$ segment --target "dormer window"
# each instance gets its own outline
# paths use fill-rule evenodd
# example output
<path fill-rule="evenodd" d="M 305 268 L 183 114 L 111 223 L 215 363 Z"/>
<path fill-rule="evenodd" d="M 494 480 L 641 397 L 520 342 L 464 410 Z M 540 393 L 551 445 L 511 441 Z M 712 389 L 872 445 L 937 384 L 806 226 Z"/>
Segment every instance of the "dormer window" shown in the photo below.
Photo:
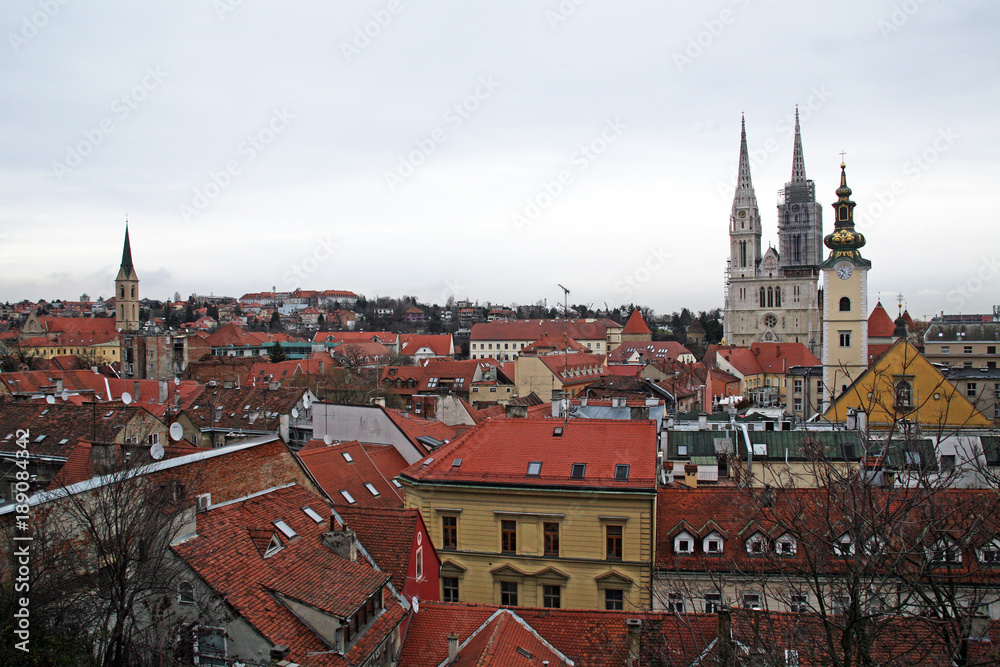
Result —
<path fill-rule="evenodd" d="M 791 536 L 786 534 L 779 538 L 775 543 L 775 552 L 781 556 L 794 556 L 797 549 L 797 544 L 795 539 Z"/>
<path fill-rule="evenodd" d="M 983 565 L 1000 566 L 1000 540 L 994 540 L 985 544 L 978 549 L 978 559 Z"/>
<path fill-rule="evenodd" d="M 934 564 L 945 565 L 956 565 L 961 563 L 962 558 L 961 551 L 957 544 L 951 538 L 943 537 L 935 541 L 934 545 L 926 550 L 928 560 Z"/>
<path fill-rule="evenodd" d="M 839 556 L 852 555 L 854 554 L 854 547 L 852 539 L 849 533 L 843 533 L 836 541 L 834 545 L 834 553 Z"/>
<path fill-rule="evenodd" d="M 724 542 L 721 536 L 716 532 L 714 531 L 702 539 L 702 548 L 705 553 L 712 554 L 718 554 L 723 552 L 723 548 Z"/>
<path fill-rule="evenodd" d="M 746 542 L 747 553 L 751 555 L 758 556 L 765 554 L 768 550 L 768 540 L 763 534 L 758 532 L 751 536 Z"/>
<path fill-rule="evenodd" d="M 694 550 L 694 540 L 692 535 L 686 531 L 683 531 L 674 538 L 674 552 L 680 554 L 691 554 Z"/>

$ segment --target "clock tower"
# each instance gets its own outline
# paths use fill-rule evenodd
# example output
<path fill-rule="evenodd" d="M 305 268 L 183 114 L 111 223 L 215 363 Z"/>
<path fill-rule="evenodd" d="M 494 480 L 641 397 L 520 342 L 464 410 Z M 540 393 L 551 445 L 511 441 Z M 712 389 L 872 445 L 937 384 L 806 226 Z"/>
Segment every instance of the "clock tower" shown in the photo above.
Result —
<path fill-rule="evenodd" d="M 855 231 L 853 211 L 856 204 L 850 198 L 852 192 L 846 182 L 846 165 L 842 163 L 841 183 L 836 192 L 838 199 L 833 205 L 835 212 L 835 227 L 833 232 L 825 237 L 824 243 L 830 250 L 829 256 L 820 266 L 824 291 L 823 306 L 823 341 L 821 358 L 823 367 L 824 398 L 826 405 L 837 397 L 867 369 L 868 358 L 867 324 L 867 273 L 872 263 L 861 256 L 860 249 L 867 243 L 863 235 Z"/>
<path fill-rule="evenodd" d="M 120 269 L 115 281 L 116 288 L 115 303 L 116 330 L 129 332 L 139 329 L 139 309 L 138 286 L 139 281 L 134 268 L 132 260 L 128 228 L 126 224 L 126 230 Z"/>

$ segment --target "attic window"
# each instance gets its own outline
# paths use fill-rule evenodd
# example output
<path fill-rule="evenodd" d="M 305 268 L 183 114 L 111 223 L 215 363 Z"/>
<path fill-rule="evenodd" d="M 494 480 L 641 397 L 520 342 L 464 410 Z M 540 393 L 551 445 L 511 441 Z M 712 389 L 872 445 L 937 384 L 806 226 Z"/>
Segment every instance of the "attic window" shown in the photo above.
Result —
<path fill-rule="evenodd" d="M 429 465 L 434 461 L 434 457 L 430 457 L 423 462 L 422 467 L 425 467 Z"/>
<path fill-rule="evenodd" d="M 266 558 L 273 555 L 282 549 L 282 545 L 279 539 L 276 534 L 272 534 L 270 542 L 264 554 L 265 559 Z"/>
<path fill-rule="evenodd" d="M 542 462 L 533 461 L 528 463 L 527 476 L 540 476 L 540 472 L 542 467 Z"/>
<path fill-rule="evenodd" d="M 380 496 L 379 491 L 370 483 L 367 482 L 363 484 L 371 494 L 376 497 Z"/>
<path fill-rule="evenodd" d="M 343 496 L 348 503 L 352 504 L 356 504 L 356 501 L 350 493 L 346 490 L 340 490 L 341 495 Z"/>
<path fill-rule="evenodd" d="M 49 410 L 50 409 L 46 408 L 40 414 L 40 416 L 43 416 L 47 414 Z"/>
<path fill-rule="evenodd" d="M 402 486 L 400 482 L 398 480 L 394 479 L 393 478 L 392 483 L 398 488 L 402 488 Z"/>
<path fill-rule="evenodd" d="M 297 535 L 295 531 L 286 523 L 282 520 L 274 521 L 274 525 L 288 538 L 291 539 Z"/>
<path fill-rule="evenodd" d="M 8 441 L 9 440 L 13 437 L 13 433 L 9 433 L 4 439 L 4 441 Z"/>
<path fill-rule="evenodd" d="M 553 429 L 553 437 L 561 437 L 563 434 L 563 430 L 564 430 L 562 426 L 558 426 Z"/>
<path fill-rule="evenodd" d="M 346 452 L 342 452 L 342 455 L 346 462 L 351 463 L 353 462 L 353 458 L 350 453 Z"/>
<path fill-rule="evenodd" d="M 64 438 L 60 440 L 59 444 L 62 445 L 66 444 L 70 441 L 69 440 L 68 438 Z"/>
<path fill-rule="evenodd" d="M 582 479 L 585 477 L 586 463 L 573 463 L 571 473 L 571 478 Z"/>
<path fill-rule="evenodd" d="M 462 464 L 463 459 L 461 458 L 455 458 L 452 462 L 452 467 L 457 468 L 461 466 Z"/>
<path fill-rule="evenodd" d="M 304 513 L 317 523 L 322 523 L 323 519 L 318 513 L 311 508 L 307 506 L 301 508 Z"/>
<path fill-rule="evenodd" d="M 516 652 L 522 656 L 531 660 L 533 659 L 534 655 L 526 649 L 522 647 L 517 647 Z"/>
<path fill-rule="evenodd" d="M 629 478 L 629 474 L 630 466 L 627 464 L 617 464 L 615 470 L 615 480 L 626 480 Z"/>
<path fill-rule="evenodd" d="M 35 443 L 39 443 L 43 441 L 47 436 L 43 434 L 36 437 L 34 440 Z"/>

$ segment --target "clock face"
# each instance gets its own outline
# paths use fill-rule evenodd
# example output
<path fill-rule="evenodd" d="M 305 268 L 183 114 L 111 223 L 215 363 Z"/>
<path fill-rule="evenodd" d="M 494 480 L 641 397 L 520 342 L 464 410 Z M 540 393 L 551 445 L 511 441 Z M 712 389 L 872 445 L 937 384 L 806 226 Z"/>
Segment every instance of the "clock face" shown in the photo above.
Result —
<path fill-rule="evenodd" d="M 740 218 L 745 218 L 746 216 L 747 215 L 745 210 L 740 210 L 738 214 Z"/>
<path fill-rule="evenodd" d="M 843 280 L 850 278 L 853 272 L 853 268 L 851 264 L 847 263 L 843 263 L 838 266 L 836 270 L 838 277 Z"/>

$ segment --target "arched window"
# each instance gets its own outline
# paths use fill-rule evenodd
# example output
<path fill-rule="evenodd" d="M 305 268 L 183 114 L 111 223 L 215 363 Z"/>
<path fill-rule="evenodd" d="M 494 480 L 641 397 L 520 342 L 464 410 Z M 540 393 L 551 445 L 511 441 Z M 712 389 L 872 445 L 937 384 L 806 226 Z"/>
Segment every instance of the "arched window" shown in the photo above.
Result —
<path fill-rule="evenodd" d="M 120 288 L 120 297 L 123 298 L 125 297 L 125 292 L 124 285 L 121 285 Z"/>
<path fill-rule="evenodd" d="M 779 285 L 775 289 L 775 307 L 781 307 L 781 290 Z"/>
<path fill-rule="evenodd" d="M 740 241 L 740 250 L 741 266 L 746 268 L 747 264 L 747 246 L 746 241 Z"/>
<path fill-rule="evenodd" d="M 774 303 L 773 292 L 773 287 L 768 286 L 767 291 L 767 307 L 773 307 Z"/>
<path fill-rule="evenodd" d="M 842 297 L 839 302 L 839 310 L 842 312 L 849 312 L 851 309 L 851 303 L 850 298 L 846 297 Z"/>
<path fill-rule="evenodd" d="M 765 294 L 765 288 L 762 286 L 760 289 L 760 307 L 765 307 L 766 303 Z"/>

